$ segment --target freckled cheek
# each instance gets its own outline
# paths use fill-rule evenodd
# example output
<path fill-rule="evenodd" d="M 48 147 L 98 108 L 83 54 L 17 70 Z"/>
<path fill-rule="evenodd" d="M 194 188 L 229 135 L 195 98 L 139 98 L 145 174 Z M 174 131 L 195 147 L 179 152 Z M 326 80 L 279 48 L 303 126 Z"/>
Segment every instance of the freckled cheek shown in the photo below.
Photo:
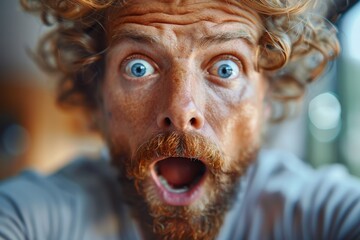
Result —
<path fill-rule="evenodd" d="M 259 111 L 258 106 L 246 103 L 242 103 L 236 108 L 228 109 L 229 115 L 228 117 L 222 119 L 222 121 L 219 139 L 223 146 L 223 150 L 230 156 L 235 157 L 237 156 L 239 151 L 249 148 L 251 146 L 258 144 L 259 139 L 260 135 L 259 122 Z"/>
<path fill-rule="evenodd" d="M 247 104 L 241 109 L 239 116 L 238 117 L 239 120 L 234 128 L 238 130 L 237 131 L 239 136 L 242 136 L 243 139 L 250 139 L 253 137 L 251 136 L 256 136 L 258 131 L 259 131 L 259 110 L 256 106 Z"/>
<path fill-rule="evenodd" d="M 144 97 L 139 97 L 142 95 L 134 94 L 119 94 L 115 96 L 108 96 L 105 100 L 106 109 L 105 114 L 107 114 L 106 120 L 108 127 L 108 132 L 113 142 L 127 142 L 132 148 L 136 148 L 139 143 L 144 140 L 140 139 L 147 135 L 147 130 L 150 129 L 150 122 L 154 121 L 153 106 L 151 99 Z"/>

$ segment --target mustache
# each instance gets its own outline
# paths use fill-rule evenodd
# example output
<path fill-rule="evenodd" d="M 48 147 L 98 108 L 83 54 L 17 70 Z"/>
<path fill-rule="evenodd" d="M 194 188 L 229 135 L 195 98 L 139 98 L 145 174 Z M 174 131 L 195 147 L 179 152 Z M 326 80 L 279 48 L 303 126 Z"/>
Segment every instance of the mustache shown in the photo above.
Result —
<path fill-rule="evenodd" d="M 202 161 L 207 167 L 210 172 L 216 173 L 220 171 L 225 160 L 225 156 L 221 151 L 217 145 L 205 137 L 197 133 L 168 132 L 159 134 L 151 138 L 142 144 L 128 163 L 126 175 L 130 179 L 134 178 L 138 180 L 144 180 L 149 174 L 150 166 L 158 160 L 173 157 L 181 157 L 195 159 Z"/>

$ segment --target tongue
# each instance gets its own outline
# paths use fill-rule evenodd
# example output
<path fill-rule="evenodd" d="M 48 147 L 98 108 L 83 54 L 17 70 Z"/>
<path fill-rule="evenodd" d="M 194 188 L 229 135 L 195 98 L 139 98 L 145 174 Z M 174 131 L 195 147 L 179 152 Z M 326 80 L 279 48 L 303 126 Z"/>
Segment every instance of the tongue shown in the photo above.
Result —
<path fill-rule="evenodd" d="M 200 161 L 196 160 L 191 160 L 187 158 L 169 158 L 158 162 L 158 169 L 160 174 L 166 179 L 168 183 L 174 187 L 182 187 L 191 184 L 201 172 L 202 167 L 203 165 Z"/>

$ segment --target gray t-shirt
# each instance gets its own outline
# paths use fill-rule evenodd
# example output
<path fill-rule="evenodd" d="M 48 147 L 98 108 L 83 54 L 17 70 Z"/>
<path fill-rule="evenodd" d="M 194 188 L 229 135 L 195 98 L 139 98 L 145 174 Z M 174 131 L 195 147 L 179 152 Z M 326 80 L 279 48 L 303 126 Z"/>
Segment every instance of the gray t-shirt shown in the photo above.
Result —
<path fill-rule="evenodd" d="M 340 166 L 326 167 L 316 171 L 307 166 L 291 154 L 273 151 L 262 151 L 258 159 L 252 166 L 242 180 L 236 202 L 232 209 L 227 215 L 223 226 L 218 236 L 218 240 L 235 239 L 261 240 L 266 239 L 284 240 L 309 239 L 319 240 L 323 239 L 330 240 L 360 239 L 360 181 L 352 177 Z M 11 240 L 55 240 L 59 239 L 70 240 L 84 240 L 141 239 L 136 222 L 132 219 L 127 206 L 123 203 L 120 192 L 115 171 L 104 161 L 92 161 L 83 159 L 77 160 L 55 174 L 48 176 L 44 176 L 32 171 L 26 171 L 16 177 L 0 183 L 0 239 Z"/>

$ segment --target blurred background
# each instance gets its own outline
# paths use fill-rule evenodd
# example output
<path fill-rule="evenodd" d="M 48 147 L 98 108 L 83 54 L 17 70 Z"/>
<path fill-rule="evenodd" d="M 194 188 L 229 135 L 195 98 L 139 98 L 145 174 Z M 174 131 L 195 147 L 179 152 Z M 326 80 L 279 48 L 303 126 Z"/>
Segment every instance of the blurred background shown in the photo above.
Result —
<path fill-rule="evenodd" d="M 41 73 L 25 52 L 29 49 L 35 49 L 39 37 L 49 30 L 35 17 L 23 13 L 17 0 L 1 0 L 0 5 L 0 167 L 0 180 L 14 175 L 25 168 L 33 168 L 41 172 L 50 173 L 80 155 L 86 155 L 95 158 L 99 157 L 105 149 L 100 137 L 89 130 L 87 121 L 79 111 L 64 112 L 55 105 L 55 77 Z M 302 108 L 297 115 L 277 125 L 271 127 L 265 148 L 273 148 L 284 149 L 292 152 L 315 167 L 319 167 L 323 165 L 337 163 L 345 165 L 351 173 L 360 176 L 360 91 L 360 39 L 360 4 L 356 4 L 338 23 L 339 33 L 343 49 L 341 57 L 333 64 L 322 78 L 310 85 Z"/>
<path fill-rule="evenodd" d="M 28 50 L 35 50 L 38 39 L 49 29 L 41 24 L 40 20 L 33 16 L 23 13 L 18 0 L 0 0 L 0 30 L 1 34 L 0 41 L 0 180 L 14 175 L 25 168 L 32 168 L 44 173 L 49 173 L 57 169 L 78 156 L 85 155 L 98 158 L 103 148 L 103 144 L 99 136 L 90 130 L 87 121 L 81 113 L 74 111 L 66 112 L 57 107 L 55 101 L 55 95 L 56 85 L 55 76 L 46 75 L 39 70 L 29 56 Z"/>
<path fill-rule="evenodd" d="M 342 50 L 341 56 L 329 66 L 327 73 L 309 86 L 305 95 L 305 100 L 301 110 L 295 117 L 289 119 L 285 122 L 274 126 L 270 130 L 273 141 L 268 142 L 268 147 L 285 149 L 289 150 L 315 167 L 336 163 L 345 165 L 352 174 L 360 176 L 360 65 L 360 4 L 359 2 L 340 18 L 337 24 Z"/>

